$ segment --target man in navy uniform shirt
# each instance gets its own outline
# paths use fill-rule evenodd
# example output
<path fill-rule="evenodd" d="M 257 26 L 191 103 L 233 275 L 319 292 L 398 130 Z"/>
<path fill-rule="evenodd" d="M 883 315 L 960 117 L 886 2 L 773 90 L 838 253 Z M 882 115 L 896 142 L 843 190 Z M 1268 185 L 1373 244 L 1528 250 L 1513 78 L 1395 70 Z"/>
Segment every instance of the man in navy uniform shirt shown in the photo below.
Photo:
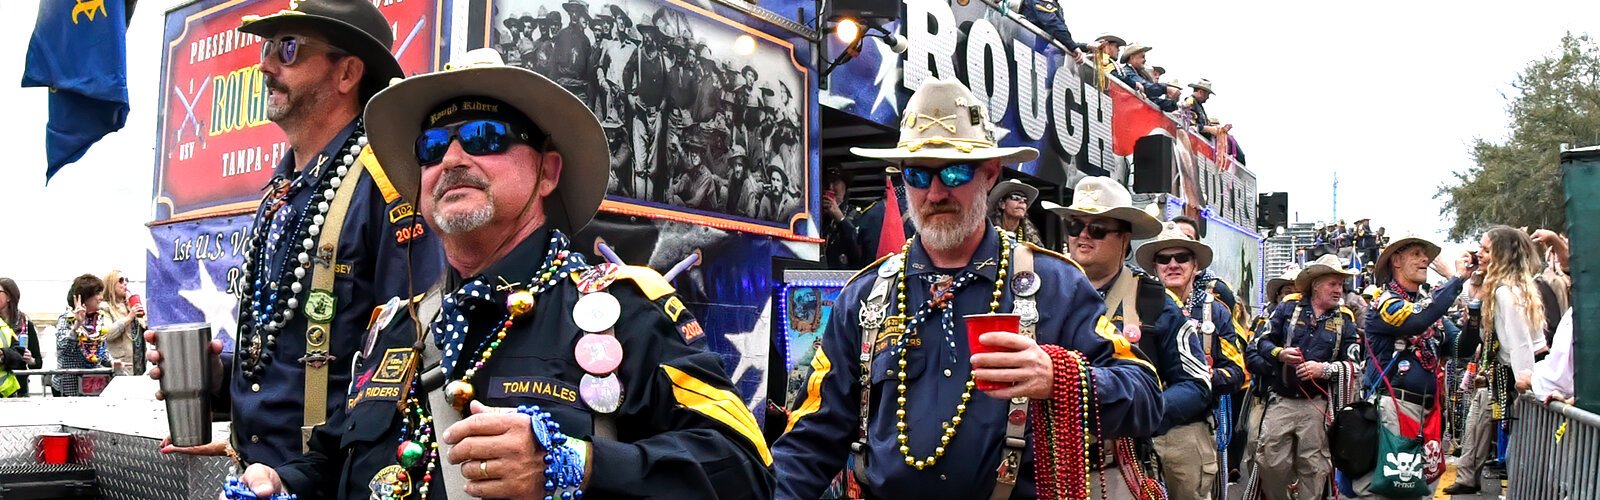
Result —
<path fill-rule="evenodd" d="M 779 499 L 816 499 L 857 447 L 856 480 L 871 498 L 1033 498 L 1039 477 L 1066 476 L 1066 481 L 1119 499 L 1132 497 L 1116 468 L 1103 471 L 1093 463 L 1076 474 L 1045 464 L 1035 465 L 1033 444 L 1057 435 L 1037 427 L 1025 432 L 1027 414 L 1040 415 L 1041 402 L 1081 388 L 1068 380 L 1073 370 L 1059 360 L 1081 355 L 1094 397 L 1085 407 L 1063 408 L 1073 415 L 1059 427 L 1081 426 L 1082 414 L 1090 413 L 1088 436 L 1106 444 L 1118 437 L 1151 435 L 1161 419 L 1162 405 L 1153 370 L 1105 318 L 1100 298 L 1078 267 L 1064 256 L 1020 242 L 986 224 L 986 195 L 999 177 L 1002 164 L 1036 159 L 1036 149 L 998 147 L 981 103 L 959 81 L 931 79 L 908 101 L 898 148 L 853 150 L 856 154 L 891 161 L 904 176 L 917 234 L 904 249 L 869 266 L 844 288 L 836 302 L 842 306 L 830 318 L 800 404 L 774 449 Z M 1020 331 L 988 331 L 978 339 L 990 352 L 972 354 L 962 316 L 998 312 L 1020 314 Z M 1077 445 L 1043 446 L 1043 452 L 1085 457 L 1081 435 Z"/>
<path fill-rule="evenodd" d="M 609 157 L 601 125 L 583 102 L 546 77 L 504 63 L 493 49 L 477 49 L 445 71 L 404 80 L 375 97 L 367 112 L 379 158 L 395 168 L 395 185 L 417 198 L 430 227 L 438 231 L 451 269 L 444 280 L 412 304 L 397 296 L 372 314 L 368 345 L 371 358 L 347 400 L 313 436 L 308 454 L 280 467 L 251 466 L 240 479 L 258 495 L 288 492 L 304 498 L 461 498 L 463 494 L 483 498 L 767 498 L 772 491 L 771 457 L 754 418 L 726 376 L 718 354 L 705 350 L 704 332 L 665 279 L 645 266 L 587 265 L 564 236 L 587 225 L 604 197 Z"/>
<path fill-rule="evenodd" d="M 290 151 L 278 165 L 254 219 L 249 237 L 235 349 L 222 355 L 224 369 L 215 396 L 232 407 L 232 447 L 222 443 L 164 451 L 220 456 L 235 449 L 242 462 L 279 465 L 301 454 L 308 431 L 344 400 L 369 314 L 382 298 L 421 289 L 434 281 L 444 266 L 440 248 L 366 148 L 367 134 L 359 114 L 364 103 L 402 70 L 390 52 L 394 39 L 388 22 L 369 0 L 301 0 L 292 9 L 263 17 L 247 16 L 238 30 L 263 37 L 261 67 L 270 93 L 267 114 L 286 134 Z M 149 360 L 159 363 L 160 355 L 151 350 Z M 149 375 L 159 379 L 159 368 Z"/>

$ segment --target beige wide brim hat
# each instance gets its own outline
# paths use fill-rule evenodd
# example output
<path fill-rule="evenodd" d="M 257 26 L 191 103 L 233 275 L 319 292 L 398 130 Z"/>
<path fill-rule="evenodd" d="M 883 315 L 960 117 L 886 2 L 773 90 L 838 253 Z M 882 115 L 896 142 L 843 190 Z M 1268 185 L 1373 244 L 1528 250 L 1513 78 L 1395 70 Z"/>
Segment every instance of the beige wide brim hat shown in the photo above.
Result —
<path fill-rule="evenodd" d="M 1126 63 L 1133 57 L 1138 54 L 1149 52 L 1154 47 L 1141 45 L 1137 43 L 1128 46 L 1122 53 L 1118 62 Z"/>
<path fill-rule="evenodd" d="M 1013 192 L 1021 192 L 1027 199 L 1027 204 L 1031 206 L 1034 201 L 1038 198 L 1039 193 L 1038 189 L 1017 179 L 1008 179 L 1008 180 L 998 183 L 991 190 L 988 197 L 988 209 L 993 209 L 1001 199 Z"/>
<path fill-rule="evenodd" d="M 983 105 L 966 86 L 953 79 L 930 78 L 908 99 L 902 119 L 899 140 L 894 148 L 851 148 L 852 153 L 860 156 L 885 160 L 896 163 L 911 159 L 927 159 L 965 161 L 1000 159 L 1005 165 L 1031 161 L 1038 157 L 1038 151 L 1030 147 L 999 147 L 996 141 L 993 126 Z"/>
<path fill-rule="evenodd" d="M 1391 259 L 1399 250 L 1414 244 L 1421 244 L 1430 260 L 1436 259 L 1442 251 L 1440 246 L 1426 239 L 1413 234 L 1409 234 L 1392 242 L 1381 251 L 1374 263 L 1373 274 L 1379 284 L 1386 284 L 1391 279 L 1390 266 Z"/>
<path fill-rule="evenodd" d="M 546 219 L 553 227 L 572 234 L 586 226 L 604 199 L 610 166 L 610 156 L 606 136 L 597 118 L 581 100 L 548 78 L 529 70 L 504 64 L 501 55 L 492 48 L 469 50 L 460 61 L 452 62 L 442 71 L 399 80 L 376 95 L 366 107 L 365 122 L 370 143 L 381 165 L 400 194 L 415 202 L 419 195 L 421 170 L 415 156 L 415 143 L 427 113 L 446 101 L 465 96 L 486 96 L 512 105 L 547 134 L 550 142 L 563 158 L 562 172 L 555 190 L 544 202 Z"/>
<path fill-rule="evenodd" d="M 1345 268 L 1344 261 L 1334 254 L 1325 254 L 1299 272 L 1295 279 L 1296 288 L 1308 296 L 1312 284 L 1320 277 L 1332 274 L 1336 274 L 1346 278 L 1355 276 L 1360 273 Z"/>
<path fill-rule="evenodd" d="M 1161 221 L 1144 210 L 1133 206 L 1132 196 L 1126 187 L 1107 177 L 1097 176 L 1089 176 L 1080 180 L 1075 187 L 1072 204 L 1064 207 L 1051 203 L 1041 205 L 1064 218 L 1075 215 L 1108 217 L 1129 222 L 1132 228 L 1131 236 L 1135 239 L 1147 239 L 1155 236 L 1162 231 Z"/>
<path fill-rule="evenodd" d="M 1288 285 L 1295 285 L 1295 281 L 1300 271 L 1297 267 L 1292 267 L 1287 269 L 1279 276 L 1268 280 L 1265 287 L 1265 291 L 1268 303 L 1277 303 L 1282 295 L 1282 287 Z"/>
<path fill-rule="evenodd" d="M 1175 248 L 1181 248 L 1189 250 L 1195 255 L 1196 270 L 1206 269 L 1212 262 L 1215 253 L 1209 246 L 1202 242 L 1190 239 L 1178 228 L 1176 223 L 1168 222 L 1163 225 L 1163 230 L 1153 239 L 1140 245 L 1135 251 L 1135 261 L 1143 269 L 1152 275 L 1156 274 L 1155 257 L 1158 252 Z"/>
<path fill-rule="evenodd" d="M 1197 89 L 1202 89 L 1207 91 L 1212 94 L 1216 94 L 1211 82 L 1206 79 L 1201 79 L 1196 82 L 1188 85 L 1190 88 Z"/>

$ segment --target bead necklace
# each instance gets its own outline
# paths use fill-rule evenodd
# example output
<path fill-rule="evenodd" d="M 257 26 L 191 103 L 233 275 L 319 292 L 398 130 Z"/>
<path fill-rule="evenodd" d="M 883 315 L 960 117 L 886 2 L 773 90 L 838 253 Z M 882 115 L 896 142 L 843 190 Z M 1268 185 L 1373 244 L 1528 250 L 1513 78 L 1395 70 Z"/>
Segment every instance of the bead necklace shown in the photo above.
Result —
<path fill-rule="evenodd" d="M 399 465 L 409 471 L 421 461 L 425 464 L 422 476 L 422 482 L 415 488 L 421 500 L 427 500 L 432 474 L 438 466 L 438 444 L 434 439 L 433 419 L 416 396 L 416 384 L 412 383 L 402 413 L 402 423 L 396 455 Z M 413 361 L 422 358 L 418 355 L 412 357 Z"/>
<path fill-rule="evenodd" d="M 445 390 L 453 407 L 463 411 L 474 395 L 472 380 L 491 358 L 505 338 L 517 319 L 532 311 L 540 294 L 552 289 L 574 272 L 582 271 L 588 267 L 580 255 L 569 251 L 567 238 L 558 230 L 551 230 L 552 234 L 544 260 L 545 264 L 539 273 L 531 288 L 514 291 L 508 295 L 505 315 L 499 320 L 497 330 L 485 339 L 476 350 L 477 354 L 472 366 L 464 371 L 462 377 L 447 384 Z M 432 328 L 435 333 L 435 341 L 445 344 L 444 350 L 465 354 L 461 347 L 467 336 L 465 323 L 454 329 L 451 337 L 447 340 L 443 338 L 443 330 L 438 327 L 446 318 L 435 319 Z M 453 373 L 457 360 L 450 360 L 449 364 L 442 366 L 446 374 Z M 507 284 L 501 289 L 512 289 L 515 284 Z"/>
<path fill-rule="evenodd" d="M 91 365 L 99 365 L 102 359 L 108 358 L 105 337 L 108 332 L 99 327 L 99 313 L 87 313 L 83 323 L 76 325 L 77 334 L 76 338 L 80 351 L 87 362 Z"/>
<path fill-rule="evenodd" d="M 333 158 L 334 168 L 324 169 L 327 160 L 313 167 L 310 182 L 304 174 L 292 182 L 278 186 L 245 243 L 245 261 L 240 282 L 249 292 L 241 303 L 240 339 L 251 339 L 243 352 L 242 372 L 250 381 L 259 381 L 262 369 L 272 361 L 272 353 L 276 347 L 276 334 L 292 321 L 302 303 L 300 296 L 308 290 L 303 280 L 314 263 L 312 251 L 316 249 L 317 239 L 332 207 L 330 203 L 367 142 L 363 122 L 358 117 L 355 130 L 339 150 L 344 153 Z M 299 190 L 308 186 L 313 189 L 307 205 L 292 225 L 296 229 L 276 235 L 272 221 L 280 210 L 288 209 L 290 201 Z M 301 248 L 299 252 L 283 252 L 278 262 L 278 276 L 274 280 L 269 275 L 272 245 L 267 240 L 276 236 L 290 242 L 298 237 Z"/>
<path fill-rule="evenodd" d="M 1439 330 L 1439 322 L 1434 322 L 1424 332 L 1407 339 L 1410 347 L 1415 347 L 1414 351 L 1421 367 L 1433 372 L 1439 365 L 1435 350 L 1437 343 L 1436 337 Z M 1391 279 L 1388 288 L 1404 301 L 1411 301 L 1412 295 L 1401 287 L 1398 281 Z M 1421 297 L 1416 303 L 1423 307 L 1427 307 L 1427 303 L 1431 301 L 1431 297 L 1425 294 L 1419 293 Z M 1397 356 L 1401 353 L 1397 352 L 1393 356 Z"/>
<path fill-rule="evenodd" d="M 577 451 L 567 445 L 568 437 L 560 432 L 560 424 L 554 420 L 550 413 L 542 411 L 540 406 L 518 406 L 517 412 L 529 416 L 531 430 L 538 445 L 545 451 L 544 488 L 544 500 L 568 500 L 581 499 L 583 495 L 584 469 L 583 459 Z"/>
<path fill-rule="evenodd" d="M 970 372 L 954 414 L 950 420 L 942 424 L 943 434 L 932 455 L 920 459 L 913 457 L 909 446 L 908 427 L 906 420 L 907 393 L 906 350 L 902 347 L 897 350 L 897 384 L 896 388 L 897 396 L 896 426 L 899 449 L 906 464 L 920 470 L 933 465 L 943 456 L 949 443 L 954 437 L 960 425 L 975 386 L 975 381 Z M 1001 247 L 998 271 L 989 312 L 993 313 L 998 310 L 1009 265 L 1011 239 L 1000 232 Z M 910 266 L 902 266 L 897 282 L 898 294 L 897 316 L 905 319 L 907 310 L 906 290 L 907 270 Z M 906 242 L 901 255 L 909 255 L 914 237 Z M 905 335 L 901 335 L 901 344 L 906 342 Z M 916 330 L 907 330 L 913 334 Z"/>
<path fill-rule="evenodd" d="M 1047 399 L 1032 401 L 1030 413 L 1034 432 L 1035 483 L 1040 498 L 1090 498 L 1090 481 L 1091 443 L 1094 439 L 1088 428 L 1091 418 L 1090 410 L 1093 405 L 1090 379 L 1091 367 L 1082 354 L 1053 344 L 1040 345 L 1052 359 L 1052 395 Z"/>

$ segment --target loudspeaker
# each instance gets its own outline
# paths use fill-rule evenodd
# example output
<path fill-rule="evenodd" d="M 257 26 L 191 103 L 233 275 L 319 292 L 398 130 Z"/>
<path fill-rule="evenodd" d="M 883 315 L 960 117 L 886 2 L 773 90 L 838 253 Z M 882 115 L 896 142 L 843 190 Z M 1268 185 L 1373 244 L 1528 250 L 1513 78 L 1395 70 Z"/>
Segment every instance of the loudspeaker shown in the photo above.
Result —
<path fill-rule="evenodd" d="M 849 17 L 857 19 L 878 18 L 896 19 L 900 17 L 900 8 L 901 2 L 897 0 L 835 0 L 832 5 L 832 15 L 836 17 Z"/>
<path fill-rule="evenodd" d="M 1287 227 L 1288 221 L 1287 207 L 1288 203 L 1288 192 L 1283 192 L 1258 193 L 1257 227 L 1267 228 Z"/>
<path fill-rule="evenodd" d="M 1136 193 L 1171 193 L 1173 186 L 1173 173 L 1175 162 L 1172 137 L 1153 135 L 1139 138 L 1135 145 L 1133 157 L 1134 170 L 1132 191 Z"/>

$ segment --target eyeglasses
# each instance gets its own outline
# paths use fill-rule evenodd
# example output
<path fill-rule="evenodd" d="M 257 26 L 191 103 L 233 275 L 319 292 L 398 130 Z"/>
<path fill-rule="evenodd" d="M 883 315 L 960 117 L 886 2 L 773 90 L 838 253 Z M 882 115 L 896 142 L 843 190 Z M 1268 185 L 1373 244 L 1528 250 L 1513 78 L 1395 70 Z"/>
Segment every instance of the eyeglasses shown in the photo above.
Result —
<path fill-rule="evenodd" d="M 128 279 L 124 277 L 119 277 L 116 281 L 120 284 L 124 284 L 128 283 Z"/>
<path fill-rule="evenodd" d="M 532 144 L 529 133 L 517 130 L 508 123 L 494 120 L 472 120 L 447 126 L 427 129 L 419 134 L 415 148 L 415 155 L 420 166 L 427 167 L 441 163 L 452 141 L 458 140 L 466 153 L 475 156 L 504 153 L 514 144 Z"/>
<path fill-rule="evenodd" d="M 328 53 L 338 55 L 346 55 L 346 53 L 330 45 L 294 36 L 286 36 L 280 39 L 263 39 L 260 60 L 264 62 L 275 53 L 283 66 L 290 66 L 296 63 L 298 54 L 302 46 L 320 46 Z"/>
<path fill-rule="evenodd" d="M 904 180 L 908 186 L 919 189 L 928 189 L 931 185 L 935 172 L 944 185 L 951 188 L 959 187 L 968 183 L 974 179 L 977 163 L 958 163 L 936 168 L 908 166 L 901 167 Z"/>
<path fill-rule="evenodd" d="M 1185 252 L 1184 253 L 1174 254 L 1158 254 L 1154 256 L 1155 263 L 1163 265 L 1168 264 L 1175 260 L 1179 264 L 1185 264 L 1190 262 L 1194 257 L 1193 253 Z"/>
<path fill-rule="evenodd" d="M 1014 192 L 1008 195 L 1007 200 L 1025 203 L 1029 202 L 1027 196 L 1021 193 Z"/>
<path fill-rule="evenodd" d="M 1087 229 L 1087 236 L 1091 239 L 1098 240 L 1106 238 L 1109 234 L 1125 232 L 1121 229 L 1116 227 L 1110 227 L 1102 225 L 1086 223 L 1079 219 L 1073 218 L 1065 221 L 1065 227 L 1068 236 L 1076 237 Z"/>

